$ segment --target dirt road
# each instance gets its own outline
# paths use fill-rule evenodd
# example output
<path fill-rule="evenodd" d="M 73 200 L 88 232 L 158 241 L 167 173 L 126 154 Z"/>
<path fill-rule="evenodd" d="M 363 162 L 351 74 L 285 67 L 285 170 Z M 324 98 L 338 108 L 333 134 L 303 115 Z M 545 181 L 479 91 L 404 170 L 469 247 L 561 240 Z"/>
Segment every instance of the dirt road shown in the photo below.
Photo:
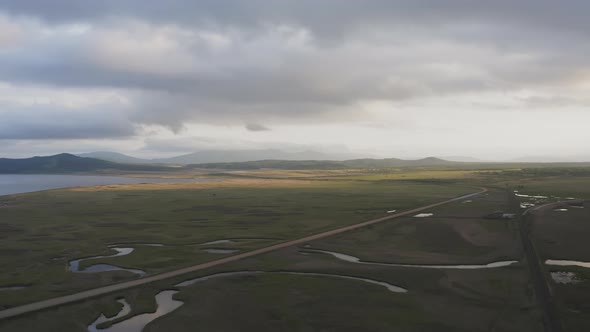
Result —
<path fill-rule="evenodd" d="M 409 215 L 442 205 L 472 197 L 488 191 L 485 187 L 479 192 L 470 194 L 409 210 L 364 222 L 316 234 L 243 253 L 212 261 L 143 278 L 111 285 L 97 288 L 69 295 L 36 302 L 0 311 L 0 319 L 4 319 L 37 311 L 84 300 L 94 297 L 143 285 L 183 275 L 189 273 L 224 264 L 232 262 L 273 251 L 327 237 L 374 224 L 395 218 Z"/>
<path fill-rule="evenodd" d="M 535 291 L 537 301 L 543 312 L 543 324 L 546 332 L 561 332 L 563 329 L 554 300 L 552 295 L 542 259 L 538 255 L 531 237 L 531 233 L 530 226 L 536 216 L 543 213 L 548 210 L 564 204 L 563 202 L 555 202 L 528 209 L 523 213 L 520 222 L 520 233 L 523 246 Z"/>

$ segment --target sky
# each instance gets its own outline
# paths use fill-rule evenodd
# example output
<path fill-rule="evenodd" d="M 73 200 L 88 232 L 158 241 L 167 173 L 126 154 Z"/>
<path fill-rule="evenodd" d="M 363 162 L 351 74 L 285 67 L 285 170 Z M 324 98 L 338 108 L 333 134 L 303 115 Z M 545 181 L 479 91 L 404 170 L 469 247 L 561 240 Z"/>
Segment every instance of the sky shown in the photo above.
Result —
<path fill-rule="evenodd" d="M 347 152 L 378 157 L 417 158 L 431 156 L 467 156 L 488 160 L 507 160 L 531 156 L 548 156 L 555 159 L 590 160 L 590 19 L 590 2 L 583 0 L 496 0 L 492 1 L 466 0 L 185 0 L 113 0 L 91 1 L 69 0 L 0 0 L 0 157 L 23 157 L 67 152 L 116 151 L 142 157 L 163 157 L 209 149 L 280 149 L 295 151 Z"/>

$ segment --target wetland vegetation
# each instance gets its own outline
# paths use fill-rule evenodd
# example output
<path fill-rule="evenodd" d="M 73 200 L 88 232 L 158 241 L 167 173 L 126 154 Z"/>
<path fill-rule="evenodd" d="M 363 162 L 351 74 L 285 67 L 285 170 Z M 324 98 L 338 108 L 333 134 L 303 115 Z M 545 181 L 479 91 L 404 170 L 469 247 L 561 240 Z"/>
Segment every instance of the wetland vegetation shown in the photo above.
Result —
<path fill-rule="evenodd" d="M 359 170 L 290 171 L 286 170 L 198 173 L 219 181 L 192 183 L 157 183 L 111 185 L 89 188 L 63 189 L 0 197 L 0 221 L 4 231 L 2 265 L 10 268 L 0 271 L 1 305 L 5 308 L 136 278 L 137 274 L 114 270 L 91 273 L 70 273 L 66 267 L 76 265 L 82 271 L 97 265 L 123 267 L 153 275 L 387 215 L 476 191 L 483 185 L 491 189 L 486 193 L 348 232 L 268 253 L 71 305 L 66 305 L 0 322 L 0 331 L 36 331 L 39 326 L 66 331 L 140 331 L 136 326 L 145 325 L 144 331 L 209 329 L 251 331 L 269 330 L 297 331 L 329 328 L 338 330 L 469 331 L 537 331 L 542 328 L 542 310 L 538 309 L 519 235 L 518 219 L 488 219 L 489 213 L 522 213 L 534 196 L 544 196 L 542 204 L 572 196 L 586 198 L 584 189 L 564 195 L 571 181 L 585 182 L 587 178 L 549 175 L 533 180 L 499 172 L 409 168 L 404 170 L 371 170 L 369 175 L 359 175 Z M 558 205 L 532 226 L 533 236 L 541 244 L 540 255 L 546 259 L 590 260 L 572 244 L 554 240 L 584 229 L 580 221 L 587 209 L 569 209 L 564 213 Z M 585 326 L 569 311 L 586 309 L 570 288 L 585 290 L 588 273 L 583 267 L 547 265 L 551 281 L 562 298 L 559 303 L 567 326 Z M 568 216 L 560 225 L 542 220 Z M 388 293 L 386 287 L 398 287 L 407 293 Z M 76 317 L 65 322 L 60 317 Z"/>

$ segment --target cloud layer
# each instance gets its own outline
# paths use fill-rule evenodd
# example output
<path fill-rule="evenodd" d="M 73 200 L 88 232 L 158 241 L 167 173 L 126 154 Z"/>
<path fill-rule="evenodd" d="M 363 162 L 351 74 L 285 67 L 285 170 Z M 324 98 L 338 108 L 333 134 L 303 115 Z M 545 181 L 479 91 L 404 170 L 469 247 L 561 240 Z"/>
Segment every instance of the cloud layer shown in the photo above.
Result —
<path fill-rule="evenodd" d="M 492 112 L 530 112 L 532 120 L 536 111 L 574 112 L 585 119 L 590 81 L 590 22 L 585 15 L 590 9 L 588 1 L 498 1 L 431 0 L 427 1 L 308 1 L 180 1 L 112 0 L 85 2 L 62 0 L 49 2 L 4 0 L 0 6 L 0 140 L 146 138 L 150 134 L 140 128 L 159 125 L 181 135 L 194 125 L 243 127 L 270 140 L 281 140 L 281 126 L 296 124 L 300 126 L 351 124 L 400 128 L 400 122 L 420 130 L 419 122 L 451 109 L 467 118 Z M 484 129 L 486 125 L 456 119 L 457 126 L 474 125 Z"/>

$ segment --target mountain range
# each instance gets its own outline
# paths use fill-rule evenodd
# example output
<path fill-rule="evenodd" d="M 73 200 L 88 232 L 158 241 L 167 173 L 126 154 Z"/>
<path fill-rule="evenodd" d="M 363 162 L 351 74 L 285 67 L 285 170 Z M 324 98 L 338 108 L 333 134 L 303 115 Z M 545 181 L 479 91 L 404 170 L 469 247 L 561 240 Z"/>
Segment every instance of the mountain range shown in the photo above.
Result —
<path fill-rule="evenodd" d="M 246 162 L 264 160 L 347 160 L 362 157 L 368 157 L 356 154 L 348 153 L 329 153 L 314 151 L 291 152 L 275 149 L 253 149 L 251 150 L 205 150 L 168 158 L 144 159 L 138 158 L 115 152 L 103 151 L 78 154 L 81 157 L 87 157 L 122 163 L 145 164 L 167 164 L 182 165 L 193 164 L 216 163 Z"/>
<path fill-rule="evenodd" d="M 9 174 L 60 173 L 95 172 L 108 170 L 145 172 L 150 171 L 173 171 L 187 169 L 226 169 L 230 170 L 243 169 L 273 168 L 282 169 L 332 169 L 355 168 L 369 168 L 450 165 L 457 163 L 431 157 L 417 160 L 406 160 L 393 158 L 383 159 L 355 159 L 342 161 L 326 160 L 264 160 L 240 162 L 190 164 L 175 168 L 170 165 L 140 163 L 122 163 L 87 157 L 82 157 L 63 153 L 58 155 L 18 159 L 0 158 L 0 173 Z"/>
<path fill-rule="evenodd" d="M 166 167 L 154 165 L 146 165 L 118 163 L 94 158 L 85 158 L 65 153 L 56 155 L 18 159 L 0 158 L 0 173 L 9 174 L 31 174 L 66 173 L 89 172 L 95 172 L 101 170 L 138 171 L 159 171 L 166 170 Z"/>

